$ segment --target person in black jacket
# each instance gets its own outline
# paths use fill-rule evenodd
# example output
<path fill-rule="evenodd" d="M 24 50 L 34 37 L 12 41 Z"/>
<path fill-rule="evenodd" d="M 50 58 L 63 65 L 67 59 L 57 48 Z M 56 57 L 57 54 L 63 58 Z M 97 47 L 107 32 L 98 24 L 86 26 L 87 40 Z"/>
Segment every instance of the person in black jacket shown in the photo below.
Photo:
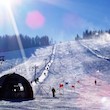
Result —
<path fill-rule="evenodd" d="M 97 81 L 96 80 L 94 81 L 95 85 L 97 85 Z"/>
<path fill-rule="evenodd" d="M 56 91 L 54 87 L 52 89 L 52 93 L 53 97 L 55 97 L 55 93 Z"/>

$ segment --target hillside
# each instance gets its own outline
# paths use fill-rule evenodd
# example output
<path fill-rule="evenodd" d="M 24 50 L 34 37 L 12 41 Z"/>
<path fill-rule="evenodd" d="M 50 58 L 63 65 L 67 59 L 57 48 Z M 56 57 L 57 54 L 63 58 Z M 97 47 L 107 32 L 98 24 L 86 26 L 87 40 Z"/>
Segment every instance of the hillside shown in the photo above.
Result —
<path fill-rule="evenodd" d="M 110 45 L 108 41 L 103 42 L 102 44 L 102 40 L 99 39 L 95 40 L 94 39 L 90 40 L 72 41 L 57 44 L 45 48 L 41 48 L 34 51 L 32 55 L 23 63 L 18 64 L 10 69 L 1 72 L 0 76 L 4 76 L 3 75 L 11 72 L 15 72 L 25 77 L 29 82 L 33 81 L 32 86 L 34 91 L 34 95 L 35 99 L 34 100 L 17 103 L 18 102 L 12 103 L 14 102 L 1 101 L 0 104 L 0 109 L 8 110 L 10 109 L 15 110 L 13 109 L 20 110 L 24 109 L 31 110 L 64 110 L 109 110 L 110 106 L 110 91 L 109 86 L 110 88 L 110 83 L 109 79 L 110 77 L 109 70 L 110 66 L 109 55 Z M 56 98 L 52 98 L 51 88 L 53 87 L 56 89 Z M 35 83 L 33 79 L 40 78 L 39 82 Z M 7 62 L 4 62 L 3 65 L 4 69 L 8 65 Z M 46 67 L 50 61 L 51 63 L 48 70 Z M 47 70 L 46 75 L 43 74 L 44 70 Z M 93 82 L 97 79 L 97 85 Z M 19 59 L 15 59 L 13 60 L 19 61 Z M 36 67 L 36 72 L 35 70 Z"/>

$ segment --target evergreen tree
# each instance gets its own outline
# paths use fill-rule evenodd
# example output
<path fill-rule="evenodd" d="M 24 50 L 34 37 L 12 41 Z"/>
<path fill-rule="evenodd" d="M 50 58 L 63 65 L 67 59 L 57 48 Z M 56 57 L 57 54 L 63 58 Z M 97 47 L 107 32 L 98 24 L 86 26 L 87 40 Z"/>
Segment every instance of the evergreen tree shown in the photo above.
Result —
<path fill-rule="evenodd" d="M 6 51 L 19 50 L 19 46 L 18 42 L 20 42 L 18 40 L 20 39 L 22 43 L 24 49 L 27 48 L 35 47 L 46 46 L 50 45 L 49 37 L 48 36 L 44 36 L 40 38 L 39 36 L 34 37 L 30 37 L 26 35 L 25 36 L 21 34 L 18 36 L 14 35 L 10 36 L 8 35 L 0 36 L 0 52 Z"/>

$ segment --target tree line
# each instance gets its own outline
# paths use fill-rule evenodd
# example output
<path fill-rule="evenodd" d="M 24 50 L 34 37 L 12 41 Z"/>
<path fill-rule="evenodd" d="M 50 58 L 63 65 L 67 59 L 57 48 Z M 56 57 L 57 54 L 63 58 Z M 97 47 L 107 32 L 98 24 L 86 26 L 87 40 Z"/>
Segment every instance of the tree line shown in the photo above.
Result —
<path fill-rule="evenodd" d="M 96 38 L 100 37 L 101 34 L 106 33 L 110 34 L 110 29 L 108 30 L 102 31 L 104 30 L 93 30 L 95 31 L 89 30 L 88 29 L 84 31 L 82 37 L 80 37 L 77 33 L 77 37 L 76 35 L 75 40 L 86 39 Z"/>
<path fill-rule="evenodd" d="M 20 49 L 19 46 L 18 42 L 19 40 L 18 41 L 19 37 L 21 39 L 21 43 L 22 43 L 24 49 L 28 48 L 37 47 L 47 46 L 51 44 L 51 43 L 48 36 L 44 36 L 40 37 L 38 36 L 34 37 L 30 37 L 26 35 L 25 36 L 21 34 L 19 36 L 13 35 L 9 36 L 11 35 L 8 35 L 0 36 L 0 52 L 11 51 L 15 50 L 19 50 Z"/>

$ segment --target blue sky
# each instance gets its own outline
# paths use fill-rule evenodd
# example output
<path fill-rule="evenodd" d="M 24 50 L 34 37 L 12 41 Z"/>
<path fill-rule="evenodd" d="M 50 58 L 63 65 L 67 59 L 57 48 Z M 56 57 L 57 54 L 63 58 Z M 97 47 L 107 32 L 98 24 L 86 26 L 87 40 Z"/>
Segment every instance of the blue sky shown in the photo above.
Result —
<path fill-rule="evenodd" d="M 110 25 L 109 18 L 110 20 L 110 13 L 109 15 L 110 8 L 109 10 L 110 2 L 109 0 L 20 0 L 20 4 L 15 4 L 15 6 L 11 6 L 12 10 L 16 23 L 19 33 L 21 33 L 25 35 L 29 35 L 31 37 L 35 37 L 36 35 L 40 36 L 47 35 L 57 41 L 61 41 L 72 40 L 76 35 L 77 34 L 82 35 L 82 32 L 86 29 L 98 30 L 99 29 L 109 29 Z M 15 34 L 11 20 L 8 13 L 9 13 L 8 10 L 2 7 L 1 9 L 0 7 L 0 35 L 8 34 L 13 35 L 11 34 Z M 31 20 L 32 15 L 33 17 Z M 34 24 L 32 23 L 35 22 Z"/>

